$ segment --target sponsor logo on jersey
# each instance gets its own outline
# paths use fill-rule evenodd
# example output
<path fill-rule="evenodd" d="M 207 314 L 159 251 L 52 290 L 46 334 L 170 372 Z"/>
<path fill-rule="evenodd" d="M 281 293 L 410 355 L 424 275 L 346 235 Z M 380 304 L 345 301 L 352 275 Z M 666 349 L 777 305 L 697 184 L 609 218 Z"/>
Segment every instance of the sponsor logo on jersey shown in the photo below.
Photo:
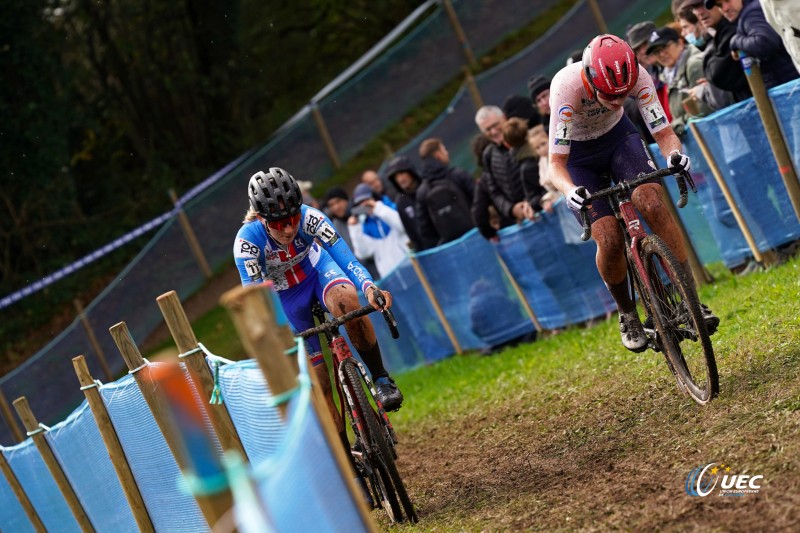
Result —
<path fill-rule="evenodd" d="M 637 97 L 639 104 L 643 106 L 651 104 L 655 98 L 654 93 L 649 87 L 644 87 L 638 92 Z"/>
<path fill-rule="evenodd" d="M 305 215 L 304 222 L 304 231 L 311 235 L 315 234 L 320 223 L 324 220 L 321 214 L 316 213 L 310 210 L 308 210 Z"/>
<path fill-rule="evenodd" d="M 353 273 L 360 284 L 364 284 L 363 283 L 367 278 L 367 274 L 365 270 L 361 267 L 356 265 L 352 262 L 349 262 L 347 266 L 347 270 Z"/>
<path fill-rule="evenodd" d="M 558 120 L 561 122 L 567 123 L 572 121 L 574 116 L 574 108 L 568 104 L 561 107 L 558 112 Z"/>
<path fill-rule="evenodd" d="M 554 142 L 554 145 L 569 146 L 570 144 L 570 136 L 571 126 L 569 122 L 560 121 L 556 126 Z"/>
<path fill-rule="evenodd" d="M 258 257 L 259 253 L 259 248 L 255 245 L 241 238 L 239 241 L 240 246 L 239 253 L 241 255 L 248 255 Z"/>

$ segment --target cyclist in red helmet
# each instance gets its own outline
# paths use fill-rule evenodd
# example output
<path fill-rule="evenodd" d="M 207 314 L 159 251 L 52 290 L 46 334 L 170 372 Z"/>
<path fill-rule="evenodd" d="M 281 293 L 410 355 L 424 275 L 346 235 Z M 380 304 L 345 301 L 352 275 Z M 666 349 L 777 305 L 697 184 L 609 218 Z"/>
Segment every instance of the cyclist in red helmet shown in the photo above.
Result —
<path fill-rule="evenodd" d="M 576 212 L 583 209 L 592 192 L 608 187 L 612 175 L 616 181 L 626 181 L 656 168 L 637 129 L 624 113 L 623 104 L 627 97 L 634 97 L 647 126 L 670 166 L 690 170 L 690 158 L 681 151 L 681 143 L 671 127 L 657 96 L 653 81 L 645 68 L 639 65 L 634 52 L 625 41 L 613 35 L 606 34 L 595 37 L 584 50 L 582 61 L 566 66 L 552 80 L 550 98 L 551 115 L 549 133 L 549 176 L 554 184 L 566 197 L 569 207 Z M 598 270 L 616 303 L 620 314 L 620 329 L 623 345 L 631 351 L 640 352 L 647 348 L 647 340 L 633 302 L 629 295 L 623 236 L 608 202 L 597 202 L 588 208 L 592 226 L 592 234 L 598 246 L 596 261 Z M 688 276 L 692 275 L 678 227 L 664 204 L 661 186 L 657 179 L 637 187 L 632 194 L 632 200 L 654 232 L 664 239 L 682 265 Z M 706 308 L 706 325 L 713 333 L 720 320 Z"/>

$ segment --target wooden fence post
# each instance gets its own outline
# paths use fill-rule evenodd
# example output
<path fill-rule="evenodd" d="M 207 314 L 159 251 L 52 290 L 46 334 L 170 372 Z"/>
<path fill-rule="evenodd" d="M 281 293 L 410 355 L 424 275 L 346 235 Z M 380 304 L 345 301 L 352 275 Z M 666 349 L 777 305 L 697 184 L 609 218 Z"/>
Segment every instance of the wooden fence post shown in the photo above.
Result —
<path fill-rule="evenodd" d="M 717 182 L 741 230 L 755 260 L 767 266 L 771 265 L 777 262 L 777 255 L 774 250 L 769 250 L 763 253 L 759 250 L 754 237 L 743 216 L 730 189 L 725 180 L 699 129 L 694 122 L 690 121 L 689 126 L 713 175 Z"/>
<path fill-rule="evenodd" d="M 73 488 L 67 478 L 47 441 L 38 421 L 31 410 L 26 398 L 24 396 L 16 399 L 13 403 L 16 410 L 39 452 L 82 531 L 93 533 L 94 529 Z"/>
<path fill-rule="evenodd" d="M 263 285 L 251 285 L 232 289 L 223 294 L 220 301 L 227 310 L 241 339 L 247 354 L 258 362 L 268 383 L 272 396 L 279 396 L 293 390 L 297 385 L 297 373 L 285 352 L 287 347 L 278 330 L 271 298 L 267 291 L 272 290 Z M 287 405 L 283 403 L 278 406 L 281 416 L 285 421 Z"/>
<path fill-rule="evenodd" d="M 208 279 L 212 277 L 212 272 L 200 244 L 185 212 L 179 205 L 176 193 L 173 189 L 169 189 L 168 193 L 176 209 L 178 220 L 188 244 L 193 254 L 205 277 Z"/>
<path fill-rule="evenodd" d="M 123 358 L 134 377 L 175 460 L 182 472 L 188 472 L 192 469 L 185 454 L 183 442 L 176 429 L 172 424 L 172 419 L 167 401 L 150 380 L 140 375 L 140 371 L 148 366 L 144 360 L 125 323 L 121 322 L 113 326 L 109 330 Z M 225 490 L 212 494 L 193 494 L 202 513 L 210 527 L 214 527 L 217 522 L 230 508 L 232 504 L 232 498 L 229 490 Z"/>
<path fill-rule="evenodd" d="M 214 377 L 206 361 L 203 353 L 199 351 L 188 353 L 198 348 L 198 342 L 187 316 L 175 291 L 170 291 L 159 296 L 156 300 L 180 353 L 184 361 L 196 388 L 204 400 L 204 404 L 211 423 L 224 450 L 234 450 L 238 452 L 243 460 L 247 460 L 247 455 L 225 404 L 211 404 L 207 402 L 212 395 L 214 387 Z"/>
<path fill-rule="evenodd" d="M 38 533 L 46 533 L 47 531 L 39 516 L 6 459 L 1 450 L 0 452 L 0 468 L 7 481 L 31 523 Z"/>
<path fill-rule="evenodd" d="M 479 66 L 462 26 L 454 9 L 450 0 L 442 0 L 442 3 L 459 42 L 468 62 L 469 66 L 477 70 Z"/>
<path fill-rule="evenodd" d="M 139 530 L 143 532 L 151 532 L 155 530 L 115 429 L 96 383 L 91 375 L 83 356 L 80 355 L 72 359 L 74 368 L 77 375 L 99 431 L 103 439 L 105 446 Z"/>
<path fill-rule="evenodd" d="M 416 274 L 422 285 L 447 335 L 457 354 L 462 354 L 463 351 L 453 330 L 446 318 L 442 309 L 417 259 L 415 254 L 410 254 L 409 258 Z"/>
<path fill-rule="evenodd" d="M 341 168 L 341 162 L 324 119 L 316 103 L 312 102 L 310 106 L 311 113 L 320 134 L 329 157 L 333 164 L 335 169 Z"/>
<path fill-rule="evenodd" d="M 604 18 L 601 10 L 596 0 L 588 0 L 588 3 L 596 22 L 601 34 L 606 34 L 610 32 Z"/>
<path fill-rule="evenodd" d="M 788 149 L 778 123 L 772 103 L 768 96 L 763 80 L 759 64 L 739 51 L 743 64 L 750 59 L 751 63 L 749 67 L 745 67 L 746 78 L 750 87 L 760 117 L 775 160 L 794 210 L 797 219 L 800 220 L 800 184 Z"/>
<path fill-rule="evenodd" d="M 465 79 L 466 85 L 475 109 L 477 110 L 483 107 L 484 103 L 483 99 L 473 75 L 469 68 L 465 66 L 463 69 L 465 74 Z"/>
<path fill-rule="evenodd" d="M 107 381 L 113 381 L 113 376 L 102 348 L 98 341 L 93 329 L 86 315 L 84 307 L 79 299 L 74 299 L 73 302 L 75 308 L 82 325 L 86 333 L 90 344 L 99 361 Z"/>
<path fill-rule="evenodd" d="M 506 263 L 503 259 L 500 254 L 495 251 L 496 257 L 506 277 L 511 284 L 518 298 L 523 305 L 528 315 L 538 332 L 544 331 L 543 327 L 539 321 L 528 300 L 521 288 L 514 277 L 511 273 Z"/>
<path fill-rule="evenodd" d="M 18 443 L 21 443 L 25 439 L 16 419 L 13 415 L 10 407 L 0 387 L 0 414 L 2 414 L 3 418 L 7 423 Z"/>

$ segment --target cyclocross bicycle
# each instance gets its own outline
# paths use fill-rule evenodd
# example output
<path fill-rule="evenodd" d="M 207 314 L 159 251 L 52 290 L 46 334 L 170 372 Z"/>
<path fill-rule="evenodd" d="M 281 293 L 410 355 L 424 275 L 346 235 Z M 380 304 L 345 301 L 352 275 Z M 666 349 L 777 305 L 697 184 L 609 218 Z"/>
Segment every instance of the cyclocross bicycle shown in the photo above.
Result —
<path fill-rule="evenodd" d="M 690 175 L 675 168 L 668 168 L 645 174 L 639 174 L 635 179 L 620 183 L 592 194 L 588 204 L 606 198 L 611 205 L 625 237 L 630 290 L 635 302 L 637 293 L 646 314 L 644 328 L 648 338 L 648 348 L 664 353 L 667 364 L 677 381 L 679 388 L 700 405 L 706 404 L 719 393 L 719 380 L 714 354 L 696 289 L 664 241 L 656 235 L 647 232 L 630 199 L 633 188 L 647 180 L 675 175 L 680 193 L 678 208 L 684 207 L 688 199 L 687 182 L 696 194 L 696 187 Z M 583 226 L 582 240 L 588 240 L 592 234 L 588 212 L 584 209 L 580 212 Z"/>
<path fill-rule="evenodd" d="M 397 456 L 395 448 L 397 438 L 386 412 L 376 396 L 375 388 L 362 363 L 353 357 L 347 343 L 338 331 L 340 326 L 353 319 L 372 313 L 376 309 L 368 305 L 336 318 L 328 318 L 321 305 L 317 302 L 312 309 L 319 325 L 301 332 L 299 336 L 305 339 L 313 335 L 324 334 L 331 353 L 334 379 L 339 396 L 342 418 L 349 421 L 355 437 L 351 452 L 359 475 L 368 482 L 372 497 L 386 512 L 391 522 L 402 522 L 406 518 L 412 522 L 419 520 L 395 463 Z M 393 313 L 385 307 L 382 312 L 393 338 L 398 338 L 399 334 Z M 382 295 L 378 295 L 377 302 L 382 308 L 386 305 Z"/>

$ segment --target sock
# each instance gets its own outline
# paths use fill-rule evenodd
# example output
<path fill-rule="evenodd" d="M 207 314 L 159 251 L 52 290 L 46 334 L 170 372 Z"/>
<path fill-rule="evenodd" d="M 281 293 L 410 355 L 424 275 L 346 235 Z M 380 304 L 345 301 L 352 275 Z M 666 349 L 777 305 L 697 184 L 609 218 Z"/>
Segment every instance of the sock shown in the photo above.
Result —
<path fill-rule="evenodd" d="M 627 313 L 635 310 L 635 302 L 631 299 L 629 291 L 629 284 L 627 276 L 624 281 L 616 284 L 605 284 L 616 303 L 620 313 Z"/>
<path fill-rule="evenodd" d="M 384 367 L 382 362 L 382 358 L 380 348 L 377 341 L 370 349 L 359 350 L 359 354 L 369 370 L 373 381 L 375 381 L 380 378 L 388 376 L 388 373 Z"/>

